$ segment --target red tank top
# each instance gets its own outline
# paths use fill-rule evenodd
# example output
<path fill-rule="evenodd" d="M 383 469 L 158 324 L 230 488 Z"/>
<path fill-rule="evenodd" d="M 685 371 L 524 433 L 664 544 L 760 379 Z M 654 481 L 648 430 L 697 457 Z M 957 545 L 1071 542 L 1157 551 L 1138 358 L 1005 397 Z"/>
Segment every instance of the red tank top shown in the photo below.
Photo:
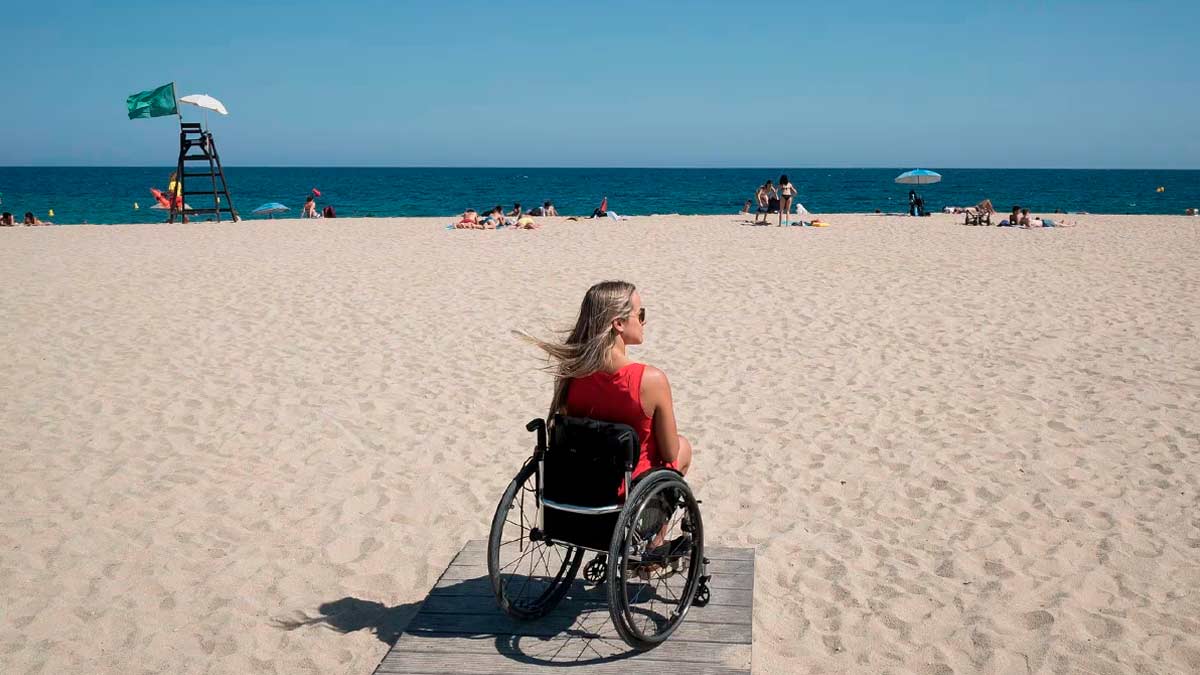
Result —
<path fill-rule="evenodd" d="M 636 431 L 640 439 L 641 449 L 639 460 L 633 471 L 634 478 L 653 468 L 665 467 L 676 468 L 675 463 L 664 462 L 659 453 L 652 426 L 653 418 L 646 415 L 642 405 L 640 391 L 646 364 L 630 363 L 614 373 L 595 372 L 587 376 L 573 379 L 568 387 L 566 407 L 568 416 L 583 417 L 629 425 Z"/>

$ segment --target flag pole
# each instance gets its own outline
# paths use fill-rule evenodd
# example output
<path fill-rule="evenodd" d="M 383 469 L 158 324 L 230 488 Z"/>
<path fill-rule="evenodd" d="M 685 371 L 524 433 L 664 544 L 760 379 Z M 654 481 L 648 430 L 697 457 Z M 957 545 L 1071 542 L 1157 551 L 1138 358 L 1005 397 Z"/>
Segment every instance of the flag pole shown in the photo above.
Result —
<path fill-rule="evenodd" d="M 176 108 L 177 120 L 179 125 L 180 153 L 177 160 L 176 171 L 176 188 L 178 195 L 178 212 L 181 217 L 181 221 L 185 222 L 183 194 L 184 190 L 184 169 L 182 137 L 183 138 L 181 107 L 180 109 L 176 81 L 172 81 L 172 92 L 174 99 Z M 174 222 L 174 214 L 177 207 L 176 202 L 176 194 L 174 191 L 170 196 L 172 213 L 171 222 Z"/>

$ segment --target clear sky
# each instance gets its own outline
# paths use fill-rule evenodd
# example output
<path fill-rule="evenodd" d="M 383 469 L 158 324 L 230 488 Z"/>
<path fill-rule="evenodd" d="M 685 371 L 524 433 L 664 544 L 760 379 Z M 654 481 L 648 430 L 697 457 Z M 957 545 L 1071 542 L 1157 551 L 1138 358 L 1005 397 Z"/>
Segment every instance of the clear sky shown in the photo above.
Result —
<path fill-rule="evenodd" d="M 225 164 L 281 166 L 693 166 L 1200 168 L 1200 2 L 1014 2 L 921 0 L 876 2 L 501 2 L 261 2 L 254 0 L 185 3 L 0 0 L 4 47 L 0 55 L 0 165 L 173 165 L 176 139 L 175 118 L 129 121 L 123 103 L 128 94 L 175 80 L 180 94 L 209 93 L 225 101 L 231 115 L 211 122 Z"/>

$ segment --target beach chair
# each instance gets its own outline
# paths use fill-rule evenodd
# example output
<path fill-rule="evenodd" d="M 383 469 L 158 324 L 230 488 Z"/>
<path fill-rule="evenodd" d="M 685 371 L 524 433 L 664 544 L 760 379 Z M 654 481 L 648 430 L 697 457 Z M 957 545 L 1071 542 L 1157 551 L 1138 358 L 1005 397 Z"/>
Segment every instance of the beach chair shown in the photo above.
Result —
<path fill-rule="evenodd" d="M 636 650 L 646 650 L 661 644 L 680 626 L 690 607 L 707 605 L 710 595 L 699 504 L 680 472 L 665 468 L 648 471 L 634 480 L 630 477 L 641 453 L 638 435 L 631 426 L 555 414 L 548 445 L 546 420 L 534 419 L 525 428 L 538 434 L 536 448 L 507 488 L 496 509 L 489 534 L 487 563 L 490 580 L 499 608 L 514 619 L 535 620 L 549 614 L 571 589 L 586 550 L 598 553 L 582 570 L 585 582 L 606 587 L 610 616 L 621 639 Z"/>

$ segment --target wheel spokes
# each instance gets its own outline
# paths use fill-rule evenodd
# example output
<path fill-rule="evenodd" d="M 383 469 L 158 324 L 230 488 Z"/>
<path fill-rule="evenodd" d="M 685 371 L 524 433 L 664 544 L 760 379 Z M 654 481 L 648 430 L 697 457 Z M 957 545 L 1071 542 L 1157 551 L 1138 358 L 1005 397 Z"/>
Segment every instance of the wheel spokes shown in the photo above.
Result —
<path fill-rule="evenodd" d="M 511 606 L 524 611 L 534 611 L 551 597 L 571 565 L 574 549 L 535 537 L 537 508 L 536 491 L 534 486 L 535 476 L 530 474 L 517 490 L 504 513 L 500 515 L 502 522 L 495 553 L 494 572 L 501 581 L 501 592 Z"/>
<path fill-rule="evenodd" d="M 695 571 L 692 559 L 696 553 L 690 525 L 692 505 L 673 486 L 665 486 L 645 497 L 627 533 L 626 554 L 621 567 L 626 607 L 623 613 L 630 628 L 644 639 L 652 638 L 671 628 L 686 610 L 687 592 Z"/>

